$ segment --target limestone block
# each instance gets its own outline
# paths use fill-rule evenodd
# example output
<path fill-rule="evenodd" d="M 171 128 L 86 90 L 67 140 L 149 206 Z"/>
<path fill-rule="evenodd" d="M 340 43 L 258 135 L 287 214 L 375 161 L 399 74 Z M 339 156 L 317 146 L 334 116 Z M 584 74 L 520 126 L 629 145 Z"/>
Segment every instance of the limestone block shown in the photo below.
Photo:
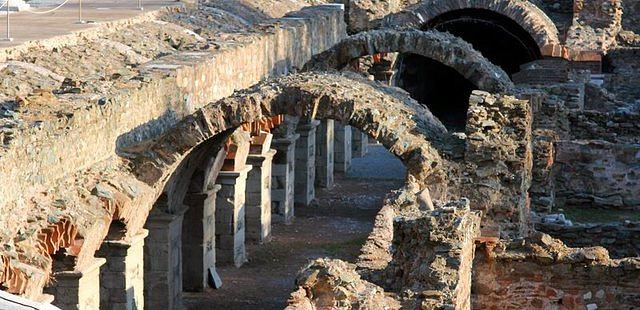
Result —
<path fill-rule="evenodd" d="M 270 150 L 263 154 L 251 154 L 248 158 L 248 162 L 253 168 L 248 174 L 246 208 L 246 235 L 248 241 L 260 243 L 268 242 L 271 237 L 271 201 L 272 163 L 274 155 L 276 154 L 276 150 Z"/>
<path fill-rule="evenodd" d="M 300 136 L 297 134 L 293 134 L 286 137 L 278 138 L 273 141 L 272 145 L 277 151 L 272 164 L 272 220 L 286 223 L 290 223 L 294 215 L 294 201 L 295 171 L 295 153 L 296 141 Z"/>
<path fill-rule="evenodd" d="M 334 120 L 323 120 L 318 128 L 316 138 L 316 164 L 315 185 L 324 188 L 330 188 L 334 186 Z"/>
<path fill-rule="evenodd" d="M 237 268 L 246 262 L 245 237 L 245 228 L 246 188 L 246 183 L 249 171 L 252 169 L 252 165 L 246 165 L 243 170 L 235 171 L 222 171 L 218 176 L 217 182 L 221 187 L 217 195 L 216 202 L 216 225 L 215 229 L 216 237 L 216 262 L 223 264 L 234 264 Z"/>
<path fill-rule="evenodd" d="M 315 189 L 314 185 L 315 181 L 316 165 L 315 161 L 316 157 L 316 129 L 321 122 L 315 120 L 307 123 L 300 123 L 297 128 L 297 132 L 300 136 L 295 145 L 295 194 L 294 202 L 305 205 L 309 205 L 315 196 Z"/>
<path fill-rule="evenodd" d="M 150 214 L 145 225 L 146 228 L 149 232 L 149 236 L 144 245 L 144 305 L 150 309 L 157 309 L 164 308 L 173 309 L 177 306 L 182 290 L 182 269 L 180 268 L 182 261 L 182 227 L 184 214 L 187 210 L 186 205 L 176 210 L 173 214 L 154 209 Z"/>
<path fill-rule="evenodd" d="M 352 158 L 356 158 L 365 156 L 368 150 L 368 136 L 359 130 L 357 129 L 353 129 L 352 134 Z"/>
<path fill-rule="evenodd" d="M 100 308 L 100 267 L 107 261 L 103 258 L 95 258 L 92 263 L 85 266 L 80 270 L 54 272 L 53 277 L 57 280 L 44 290 L 55 297 L 52 304 L 62 309 L 93 310 Z"/>
<path fill-rule="evenodd" d="M 143 247 L 145 238 L 148 234 L 148 230 L 143 230 L 141 233 L 127 240 L 105 240 L 97 254 L 97 255 L 106 259 L 106 264 L 101 270 L 101 282 L 100 297 L 101 301 L 100 305 L 101 309 L 143 309 L 144 305 L 144 299 L 143 295 L 144 287 L 144 252 Z"/>
<path fill-rule="evenodd" d="M 215 268 L 216 259 L 215 246 L 215 205 L 217 193 L 221 186 L 215 184 L 211 189 L 203 193 L 197 194 L 189 194 L 185 199 L 185 203 L 191 207 L 185 214 L 182 237 L 183 243 L 182 247 L 184 260 L 182 264 L 183 276 L 183 291 L 197 292 L 202 291 L 209 286 L 209 268 Z"/>
<path fill-rule="evenodd" d="M 343 124 L 339 122 L 335 122 L 334 127 L 335 134 L 334 145 L 334 150 L 335 154 L 334 159 L 334 167 L 335 171 L 342 172 L 346 172 L 351 164 L 352 154 L 352 130 L 351 126 Z"/>

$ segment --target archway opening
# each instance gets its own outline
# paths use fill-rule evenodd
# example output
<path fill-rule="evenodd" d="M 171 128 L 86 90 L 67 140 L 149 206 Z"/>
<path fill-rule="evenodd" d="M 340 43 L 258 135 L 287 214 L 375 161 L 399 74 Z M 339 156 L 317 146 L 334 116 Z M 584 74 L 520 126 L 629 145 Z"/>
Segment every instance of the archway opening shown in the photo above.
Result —
<path fill-rule="evenodd" d="M 415 54 L 407 53 L 399 55 L 395 70 L 396 74 L 393 83 L 410 93 L 411 97 L 424 105 L 451 131 L 463 131 L 466 123 L 469 95 L 476 86 L 452 68 L 431 59 Z"/>
<path fill-rule="evenodd" d="M 244 124 L 212 137 L 195 147 L 178 165 L 154 206 L 146 226 L 151 236 L 145 244 L 145 305 L 157 305 L 165 301 L 171 305 L 184 304 L 188 308 L 214 307 L 218 308 L 244 308 L 259 302 L 267 308 L 284 308 L 297 271 L 308 263 L 309 259 L 325 257 L 355 261 L 373 226 L 386 194 L 401 187 L 408 176 L 403 162 L 384 147 L 356 128 L 332 119 L 306 120 L 288 116 L 279 125 L 271 122 L 283 115 Z M 253 200 L 264 195 L 263 190 L 269 191 L 267 227 L 272 232 L 268 238 L 261 240 L 251 239 L 252 233 L 257 227 L 253 218 L 256 214 Z M 282 195 L 288 195 L 287 190 L 292 190 L 291 202 L 295 207 L 295 220 L 282 214 Z M 275 156 L 262 166 L 255 160 L 258 153 Z M 236 258 L 241 247 L 243 262 L 239 265 L 227 256 Z M 310 197 L 298 197 L 300 192 L 310 192 L 315 193 Z M 228 240 L 233 240 L 233 251 L 227 252 Z M 216 228 L 207 236 L 207 227 L 212 225 Z M 265 140 L 258 139 L 266 132 L 270 137 Z M 271 151 L 258 151 L 264 147 Z M 299 176 L 312 176 L 308 180 Z M 253 173 L 261 173 L 257 179 Z"/>
<path fill-rule="evenodd" d="M 540 50 L 536 42 L 529 33 L 511 18 L 489 10 L 470 8 L 446 12 L 430 20 L 422 29 L 435 29 L 439 31 L 448 32 L 465 40 L 492 62 L 500 67 L 510 75 L 519 71 L 521 65 L 541 58 Z"/>

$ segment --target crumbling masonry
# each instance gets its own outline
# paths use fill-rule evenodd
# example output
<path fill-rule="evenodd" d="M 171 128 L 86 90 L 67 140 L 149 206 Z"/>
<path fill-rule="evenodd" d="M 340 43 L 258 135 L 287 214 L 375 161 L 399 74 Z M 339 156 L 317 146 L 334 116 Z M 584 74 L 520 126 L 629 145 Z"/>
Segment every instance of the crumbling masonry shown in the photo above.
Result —
<path fill-rule="evenodd" d="M 1 50 L 0 155 L 0 308 L 50 304 L 63 309 L 181 309 L 185 293 L 198 294 L 221 285 L 216 266 L 242 267 L 248 259 L 247 245 L 270 243 L 274 224 L 295 222 L 295 206 L 312 204 L 317 187 L 332 189 L 334 171 L 348 172 L 352 157 L 365 156 L 368 138 L 379 142 L 408 168 L 405 186 L 388 194 L 356 262 L 325 258 L 312 261 L 301 270 L 288 303 L 288 309 L 487 309 L 629 309 L 640 306 L 640 86 L 640 14 L 636 0 L 427 0 L 395 1 L 344 0 L 344 4 L 315 4 L 273 0 L 277 4 L 261 12 L 246 1 L 209 1 L 194 7 L 166 8 L 76 34 Z"/>

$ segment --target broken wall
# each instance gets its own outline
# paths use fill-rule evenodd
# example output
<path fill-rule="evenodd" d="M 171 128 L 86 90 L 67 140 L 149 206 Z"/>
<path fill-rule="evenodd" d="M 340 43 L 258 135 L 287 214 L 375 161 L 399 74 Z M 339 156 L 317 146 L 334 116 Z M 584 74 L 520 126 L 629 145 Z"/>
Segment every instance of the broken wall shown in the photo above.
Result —
<path fill-rule="evenodd" d="M 579 224 L 571 226 L 561 225 L 553 223 L 536 223 L 536 230 L 547 233 L 553 237 L 562 240 L 567 246 L 574 247 L 582 247 L 601 246 L 607 249 L 611 257 L 615 258 L 634 257 L 640 257 L 640 223 L 636 222 L 622 222 L 624 223 L 588 224 Z"/>
<path fill-rule="evenodd" d="M 623 29 L 632 31 L 636 33 L 636 34 L 640 34 L 640 0 L 623 0 L 623 8 L 624 12 L 623 14 L 622 23 Z"/>
<path fill-rule="evenodd" d="M 513 308 L 550 309 L 556 308 L 567 309 L 630 309 L 640 304 L 640 288 L 637 284 L 640 274 L 640 258 L 618 260 L 609 259 L 607 251 L 601 247 L 579 249 L 567 248 L 558 241 L 544 235 L 540 240 L 516 241 L 508 245 L 501 244 L 492 252 L 478 251 L 474 264 L 473 293 L 473 307 L 479 309 L 509 309 Z"/>
<path fill-rule="evenodd" d="M 460 197 L 468 197 L 474 209 L 483 211 L 483 226 L 494 226 L 498 231 L 502 230 L 509 234 L 525 234 L 528 229 L 529 200 L 528 193 L 531 184 L 532 172 L 532 108 L 529 100 L 521 100 L 511 96 L 491 94 L 475 90 L 470 97 L 466 130 L 466 145 L 463 175 L 451 188 L 459 188 L 459 192 L 452 192 Z"/>
<path fill-rule="evenodd" d="M 640 100 L 640 48 L 630 48 L 620 47 L 610 51 L 605 58 L 608 62 L 609 68 L 604 80 L 604 87 L 611 92 L 615 94 L 617 98 L 631 104 Z"/>

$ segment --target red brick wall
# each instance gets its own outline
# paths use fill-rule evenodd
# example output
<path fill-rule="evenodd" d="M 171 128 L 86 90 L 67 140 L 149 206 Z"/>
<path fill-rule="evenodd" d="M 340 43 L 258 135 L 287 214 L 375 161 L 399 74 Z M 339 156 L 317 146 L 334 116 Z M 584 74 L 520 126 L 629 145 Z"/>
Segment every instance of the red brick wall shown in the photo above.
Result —
<path fill-rule="evenodd" d="M 559 263 L 549 264 L 544 261 L 554 261 L 551 257 L 524 258 L 520 257 L 489 259 L 478 250 L 474 264 L 472 303 L 474 309 L 593 309 L 593 304 L 599 309 L 631 309 L 640 305 L 640 259 L 624 262 L 610 260 L 608 264 L 590 263 Z"/>

